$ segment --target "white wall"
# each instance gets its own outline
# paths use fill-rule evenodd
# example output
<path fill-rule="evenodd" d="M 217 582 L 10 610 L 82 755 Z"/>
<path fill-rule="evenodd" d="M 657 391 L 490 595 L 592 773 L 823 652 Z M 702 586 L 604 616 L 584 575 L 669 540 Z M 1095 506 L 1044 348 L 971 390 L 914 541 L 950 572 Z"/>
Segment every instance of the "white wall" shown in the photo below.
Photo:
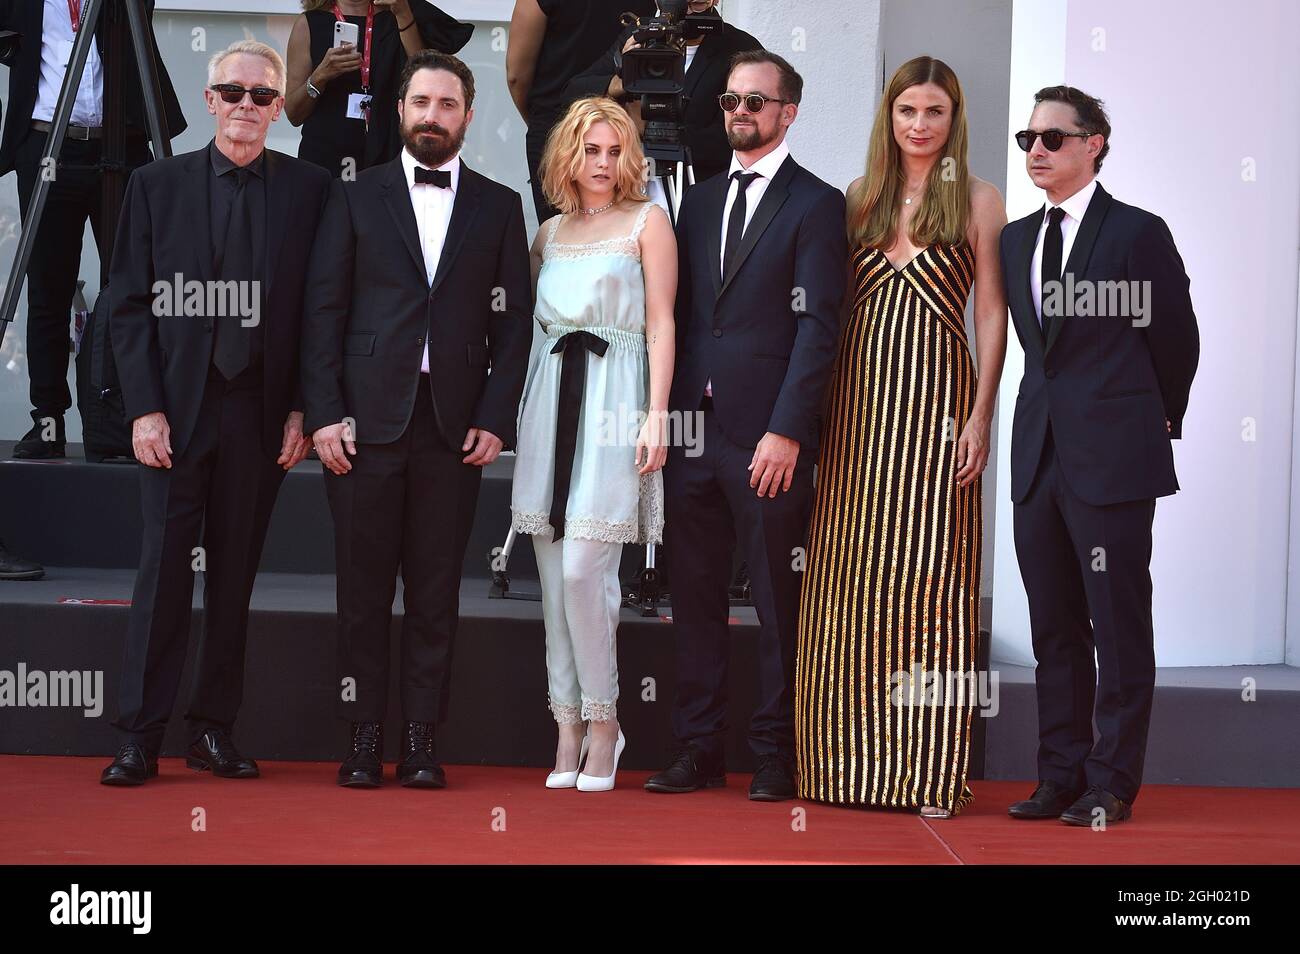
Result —
<path fill-rule="evenodd" d="M 1122 0 L 1016 0 L 1013 20 L 1011 129 L 1024 128 L 1037 87 L 1065 81 L 1105 100 L 1113 124 L 1112 149 L 1098 178 L 1115 197 L 1158 213 L 1168 222 L 1188 270 L 1201 333 L 1201 361 L 1175 457 L 1182 492 L 1157 503 L 1153 565 L 1157 661 L 1163 666 L 1281 663 L 1285 659 L 1287 587 L 1295 423 L 1297 248 L 1300 243 L 1300 128 L 1296 127 L 1300 71 L 1295 54 L 1300 28 L 1300 7 L 1289 0 L 1244 0 L 1229 7 L 1213 0 L 1158 0 L 1137 4 Z M 1011 540 L 1010 502 L 998 501 L 993 636 L 995 657 L 1009 661 L 1030 661 L 1027 613 Z M 1039 207 L 1043 196 L 1028 184 L 1020 151 L 1008 144 L 1008 214 L 1015 219 Z M 1003 434 L 1008 431 L 1023 356 L 1012 339 L 999 409 Z M 1001 447 L 998 464 L 1006 472 L 1010 447 Z M 1253 421 L 1254 440 L 1242 437 Z"/>

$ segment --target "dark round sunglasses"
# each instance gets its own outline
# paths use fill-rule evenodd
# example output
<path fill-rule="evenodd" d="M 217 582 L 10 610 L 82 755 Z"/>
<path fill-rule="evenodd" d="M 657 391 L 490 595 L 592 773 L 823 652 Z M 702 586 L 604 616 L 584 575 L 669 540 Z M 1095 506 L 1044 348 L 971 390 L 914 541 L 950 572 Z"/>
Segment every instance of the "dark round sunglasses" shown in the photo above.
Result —
<path fill-rule="evenodd" d="M 253 104 L 260 107 L 270 106 L 280 94 L 277 89 L 261 86 L 250 89 L 234 84 L 214 84 L 210 88 L 219 94 L 224 103 L 237 104 L 242 102 L 245 94 L 251 95 Z"/>
<path fill-rule="evenodd" d="M 734 112 L 739 106 L 743 98 L 747 110 L 752 113 L 760 113 L 768 102 L 788 103 L 788 100 L 767 97 L 758 93 L 752 93 L 742 96 L 730 92 L 721 94 L 718 98 L 719 105 L 722 110 L 728 113 Z"/>
<path fill-rule="evenodd" d="M 1068 132 L 1053 128 L 1038 132 L 1031 130 L 1023 130 L 1016 133 L 1014 138 L 1019 147 L 1027 153 L 1032 149 L 1036 139 L 1041 136 L 1044 147 L 1049 151 L 1054 152 L 1060 149 L 1066 138 L 1077 138 L 1086 139 L 1095 134 L 1086 132 Z"/>

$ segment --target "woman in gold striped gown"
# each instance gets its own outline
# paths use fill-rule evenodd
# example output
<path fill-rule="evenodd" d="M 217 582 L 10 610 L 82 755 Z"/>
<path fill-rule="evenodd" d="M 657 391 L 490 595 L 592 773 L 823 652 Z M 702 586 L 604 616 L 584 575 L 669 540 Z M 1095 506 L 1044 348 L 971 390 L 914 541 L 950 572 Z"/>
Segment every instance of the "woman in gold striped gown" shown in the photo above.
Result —
<path fill-rule="evenodd" d="M 981 473 L 988 459 L 989 428 L 1007 337 L 998 243 L 1006 212 L 996 188 L 968 173 L 966 122 L 960 83 L 947 65 L 928 56 L 900 66 L 885 91 L 871 137 L 866 173 L 848 191 L 851 304 L 827 401 L 801 601 L 795 684 L 797 765 L 800 797 L 829 803 L 910 810 L 941 818 L 958 813 L 973 797 L 967 785 L 979 623 L 981 552 Z M 979 374 L 967 339 L 964 311 L 973 284 Z"/>

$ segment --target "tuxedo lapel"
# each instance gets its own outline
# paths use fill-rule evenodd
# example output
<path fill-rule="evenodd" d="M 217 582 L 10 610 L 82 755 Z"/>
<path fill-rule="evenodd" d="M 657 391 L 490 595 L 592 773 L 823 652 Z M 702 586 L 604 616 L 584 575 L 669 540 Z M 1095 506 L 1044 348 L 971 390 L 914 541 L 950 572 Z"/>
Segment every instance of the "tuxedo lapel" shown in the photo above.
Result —
<path fill-rule="evenodd" d="M 1022 341 L 1031 346 L 1040 359 L 1043 355 L 1045 342 L 1032 296 L 1031 277 L 1032 263 L 1038 233 L 1045 207 L 1040 207 L 1037 214 L 1024 222 L 1016 248 L 1015 260 L 1010 264 L 1011 287 L 1015 296 L 1010 304 L 1013 318 L 1020 325 Z"/>
<path fill-rule="evenodd" d="M 418 271 L 422 283 L 427 282 L 427 272 L 405 171 L 400 154 L 396 159 L 390 160 L 381 189 L 381 198 L 390 213 Z"/>
<path fill-rule="evenodd" d="M 716 297 L 720 296 L 722 289 L 722 282 L 720 261 L 721 251 L 721 222 L 730 181 L 725 175 L 720 175 L 712 185 L 712 192 L 708 194 L 706 209 L 702 219 L 706 232 L 707 267 Z"/>
<path fill-rule="evenodd" d="M 759 204 L 744 231 L 742 240 L 727 275 L 723 277 L 719 297 L 724 293 L 766 229 L 788 197 L 789 184 L 793 177 L 796 166 L 793 157 L 787 156 L 765 191 Z M 719 232 L 721 224 L 719 215 Z"/>
<path fill-rule="evenodd" d="M 480 186 L 477 177 L 461 159 L 459 181 L 453 203 L 452 211 L 436 271 L 429 293 L 436 291 L 453 263 L 462 242 L 469 230 L 480 204 Z"/>
<path fill-rule="evenodd" d="M 1078 281 L 1086 267 L 1111 201 L 1111 196 L 1098 183 L 1074 239 L 1068 259 L 1064 266 L 1062 273 L 1063 281 L 1066 274 L 1073 274 Z M 1045 351 L 1049 351 L 1059 336 L 1064 321 L 1059 319 L 1053 321 L 1050 335 L 1046 343 Z"/>
<path fill-rule="evenodd" d="M 269 301 L 271 290 L 278 272 L 276 267 L 286 231 L 290 226 L 290 214 L 292 206 L 292 184 L 285 172 L 281 155 L 268 149 L 265 154 L 266 188 L 265 210 L 267 217 L 265 234 L 265 259 L 263 300 Z"/>

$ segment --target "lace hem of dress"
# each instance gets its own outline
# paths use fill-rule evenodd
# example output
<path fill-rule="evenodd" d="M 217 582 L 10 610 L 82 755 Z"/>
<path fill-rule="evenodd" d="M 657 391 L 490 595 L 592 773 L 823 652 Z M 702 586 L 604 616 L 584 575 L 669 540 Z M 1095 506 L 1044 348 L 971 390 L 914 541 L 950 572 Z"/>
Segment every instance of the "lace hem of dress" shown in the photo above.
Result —
<path fill-rule="evenodd" d="M 579 724 L 585 720 L 581 716 L 579 706 L 571 704 L 558 703 L 548 697 L 548 704 L 558 725 Z"/>
<path fill-rule="evenodd" d="M 573 517 L 565 520 L 565 536 L 613 543 L 632 544 L 647 542 L 660 543 L 661 539 L 656 534 L 653 539 L 643 540 L 638 525 L 631 522 L 612 522 L 589 517 Z M 536 535 L 545 534 L 551 527 L 548 512 L 513 512 L 512 525 L 517 533 Z"/>
<path fill-rule="evenodd" d="M 548 697 L 548 704 L 557 723 L 561 725 L 578 724 L 590 721 L 607 722 L 613 719 L 616 713 L 616 700 L 608 702 L 599 702 L 583 696 L 580 706 L 575 704 L 559 703 Z"/>
<path fill-rule="evenodd" d="M 607 722 L 613 719 L 616 711 L 616 701 L 605 703 L 597 702 L 584 697 L 582 701 L 581 714 L 583 721 Z"/>

